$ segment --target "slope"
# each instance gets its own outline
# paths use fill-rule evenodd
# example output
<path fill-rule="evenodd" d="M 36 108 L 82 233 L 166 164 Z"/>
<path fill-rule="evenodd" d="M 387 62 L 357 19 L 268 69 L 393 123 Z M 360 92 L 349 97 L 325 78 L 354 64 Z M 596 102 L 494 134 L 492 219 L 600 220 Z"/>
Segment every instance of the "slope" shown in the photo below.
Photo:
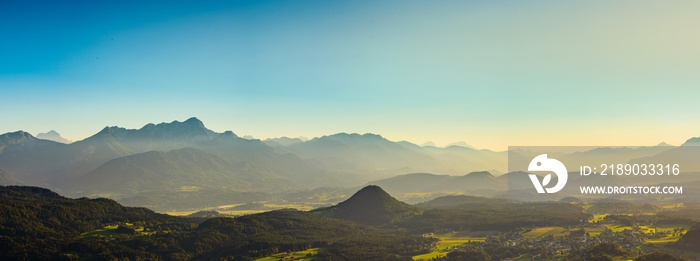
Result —
<path fill-rule="evenodd" d="M 347 172 L 328 170 L 323 168 L 317 164 L 303 160 L 293 153 L 281 153 L 261 141 L 256 139 L 250 140 L 240 138 L 231 132 L 227 131 L 206 142 L 195 145 L 194 147 L 219 156 L 233 163 L 244 165 L 249 169 L 270 177 L 274 177 L 294 181 L 289 185 L 297 186 L 301 188 L 313 188 L 321 186 L 354 186 L 359 183 L 357 176 Z"/>
<path fill-rule="evenodd" d="M 289 148 L 296 154 L 305 159 L 309 159 L 319 162 L 324 168 L 359 173 L 367 173 L 384 177 L 393 175 L 420 171 L 429 172 L 439 172 L 441 164 L 435 158 L 415 150 L 409 149 L 399 144 L 387 140 L 379 135 L 371 134 L 352 134 L 340 133 L 313 139 L 302 143 L 292 144 Z"/>
<path fill-rule="evenodd" d="M 149 151 L 166 151 L 183 148 L 212 139 L 218 134 L 206 128 L 201 121 L 193 117 L 183 122 L 174 121 L 170 123 L 148 124 L 138 130 L 115 127 L 106 127 L 96 134 L 88 138 L 71 144 L 66 153 L 73 155 L 71 163 L 62 173 L 69 180 L 76 178 L 94 169 L 112 159 Z"/>
<path fill-rule="evenodd" d="M 63 152 L 69 145 L 47 140 L 38 139 L 26 132 L 22 131 L 8 133 L 0 135 L 0 165 L 6 172 L 10 173 L 16 178 L 31 184 L 36 184 L 45 185 L 51 180 L 55 178 L 55 170 L 63 167 L 70 161 L 71 157 Z"/>
<path fill-rule="evenodd" d="M 291 210 L 275 211 L 233 218 L 221 217 L 207 219 L 175 217 L 155 213 L 147 209 L 124 207 L 109 199 L 68 199 L 46 189 L 14 186 L 0 188 L 0 260 L 251 260 L 285 252 L 292 252 L 313 248 L 325 248 L 320 259 L 329 260 L 408 260 L 412 256 L 422 253 L 434 240 L 417 235 L 410 235 L 403 232 L 377 229 L 343 220 L 324 217 L 305 212 Z"/>
<path fill-rule="evenodd" d="M 313 211 L 313 213 L 343 219 L 350 220 L 358 223 L 372 225 L 381 225 L 398 220 L 404 217 L 420 213 L 419 209 L 397 200 L 377 186 L 366 186 L 348 199 L 334 206 Z"/>
<path fill-rule="evenodd" d="M 367 184 L 378 185 L 387 190 L 390 194 L 421 193 L 454 192 L 469 194 L 487 194 L 491 195 L 505 190 L 507 184 L 502 180 L 495 177 L 488 172 L 473 172 L 466 175 L 460 176 L 439 175 L 424 173 L 418 173 L 401 175 L 386 179 L 370 182 Z"/>
<path fill-rule="evenodd" d="M 453 195 L 440 197 L 418 204 L 414 205 L 426 209 L 432 209 L 436 208 L 441 209 L 487 209 L 497 207 L 503 207 L 508 203 L 506 199 L 494 198 L 489 198 L 473 196 L 461 195 Z"/>
<path fill-rule="evenodd" d="M 0 170 L 0 185 L 17 185 L 21 184 L 21 181 L 20 181 L 2 170 L 1 168 Z"/>
<path fill-rule="evenodd" d="M 81 233 L 101 227 L 111 223 L 144 221 L 155 222 L 172 222 L 177 220 L 166 215 L 158 214 L 143 208 L 132 208 L 124 207 L 111 200 L 105 199 L 71 199 L 65 198 L 49 190 L 35 187 L 13 186 L 0 186 L 0 233 L 4 236 L 0 238 L 0 260 L 54 260 L 59 259 L 58 252 L 64 251 L 70 241 L 76 239 Z"/>
<path fill-rule="evenodd" d="M 289 183 L 289 181 L 271 177 L 263 173 L 250 170 L 247 165 L 234 164 L 215 155 L 199 150 L 191 148 L 186 148 L 165 152 L 152 151 L 119 158 L 110 161 L 81 177 L 68 187 L 69 190 L 85 194 L 110 194 L 114 193 L 125 194 L 148 191 L 174 191 L 186 186 L 205 187 L 233 188 L 239 190 L 261 189 Z"/>

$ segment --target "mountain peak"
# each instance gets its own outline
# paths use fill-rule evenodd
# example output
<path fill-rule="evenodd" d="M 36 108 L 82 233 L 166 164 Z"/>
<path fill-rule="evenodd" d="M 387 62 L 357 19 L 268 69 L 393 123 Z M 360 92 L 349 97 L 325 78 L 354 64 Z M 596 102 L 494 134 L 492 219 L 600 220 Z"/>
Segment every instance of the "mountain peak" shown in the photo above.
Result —
<path fill-rule="evenodd" d="M 49 132 L 45 133 L 41 133 L 36 136 L 36 138 L 54 141 L 57 142 L 67 144 L 67 143 L 71 143 L 71 141 L 64 138 L 57 132 L 54 130 L 50 130 Z"/>
<path fill-rule="evenodd" d="M 417 213 L 418 209 L 403 202 L 399 201 L 390 195 L 377 185 L 370 185 L 361 189 L 348 199 L 330 208 L 319 210 L 321 212 L 330 212 L 333 217 L 349 220 L 364 224 L 377 225 L 385 224 L 406 215 Z"/>
<path fill-rule="evenodd" d="M 235 138 L 238 137 L 236 134 L 229 130 L 227 131 L 226 131 L 219 136 L 222 137 L 231 137 Z"/>
<path fill-rule="evenodd" d="M 188 119 L 183 123 L 198 125 L 203 127 L 204 125 L 202 121 L 195 117 L 192 117 Z"/>
<path fill-rule="evenodd" d="M 150 123 L 144 126 L 141 130 L 148 129 L 152 129 L 159 130 L 177 128 L 187 128 L 192 129 L 205 130 L 210 131 L 204 126 L 203 122 L 195 117 L 192 117 L 182 122 L 175 120 L 169 123 L 164 122 L 157 124 Z"/>
<path fill-rule="evenodd" d="M 384 139 L 381 135 L 377 134 L 370 133 L 366 133 L 361 136 L 367 138 Z"/>
<path fill-rule="evenodd" d="M 351 198 L 356 197 L 362 197 L 367 195 L 371 195 L 373 197 L 391 197 L 389 194 L 380 187 L 376 185 L 368 185 L 363 188 L 354 194 Z"/>
<path fill-rule="evenodd" d="M 169 140 L 173 141 L 188 140 L 208 140 L 213 138 L 218 134 L 208 129 L 207 129 L 201 121 L 194 117 L 193 117 L 183 122 L 175 121 L 168 123 L 165 122 L 157 124 L 150 123 L 145 125 L 140 129 L 128 129 L 116 126 L 110 127 L 106 127 L 93 137 L 97 136 L 110 135 L 119 140 L 128 140 L 132 141 L 141 140 L 149 140 L 153 141 L 158 140 Z"/>
<path fill-rule="evenodd" d="M 0 144 L 15 144 L 35 140 L 36 138 L 29 133 L 20 130 L 20 131 L 8 133 L 1 135 L 0 136 Z"/>
<path fill-rule="evenodd" d="M 431 142 L 433 141 L 430 141 L 426 142 L 419 146 L 424 147 L 436 147 L 435 143 Z"/>
<path fill-rule="evenodd" d="M 474 147 L 470 145 L 463 141 L 458 141 L 460 142 L 454 142 L 447 145 L 446 148 L 451 147 L 462 147 L 467 148 L 474 149 Z"/>
<path fill-rule="evenodd" d="M 114 132 L 126 130 L 127 129 L 116 126 L 105 126 L 101 131 L 96 134 L 105 134 L 114 133 Z"/>
<path fill-rule="evenodd" d="M 474 177 L 493 177 L 493 176 L 490 172 L 486 171 L 475 171 L 477 172 L 472 172 L 465 175 L 465 176 Z"/>

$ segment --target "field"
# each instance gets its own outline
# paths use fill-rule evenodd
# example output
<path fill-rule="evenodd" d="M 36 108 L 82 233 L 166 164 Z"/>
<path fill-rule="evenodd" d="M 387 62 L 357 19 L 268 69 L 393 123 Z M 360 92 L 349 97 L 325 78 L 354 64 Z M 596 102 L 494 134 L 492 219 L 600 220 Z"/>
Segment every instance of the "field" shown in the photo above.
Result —
<path fill-rule="evenodd" d="M 567 230 L 561 227 L 542 227 L 540 228 L 535 228 L 530 231 L 524 233 L 523 236 L 527 238 L 533 238 L 552 235 L 552 236 L 557 237 L 561 237 L 565 235 Z"/>
<path fill-rule="evenodd" d="M 605 231 L 605 227 L 602 227 L 598 228 L 585 228 L 586 233 L 587 233 L 592 237 L 594 237 L 600 234 L 604 231 Z"/>
<path fill-rule="evenodd" d="M 604 218 L 609 215 L 607 214 L 594 214 L 593 218 L 589 221 L 592 222 L 600 222 L 604 221 Z"/>
<path fill-rule="evenodd" d="M 120 234 L 117 231 L 118 225 L 113 225 L 115 226 L 108 226 L 80 234 L 82 235 L 79 236 L 84 237 L 108 237 Z M 143 235 L 147 235 L 153 233 L 151 232 L 144 232 L 144 228 L 142 227 L 136 227 L 135 231 Z M 132 224 L 126 224 L 130 226 Z"/>
<path fill-rule="evenodd" d="M 255 261 L 267 261 L 290 260 L 311 260 L 316 259 L 316 256 L 321 249 L 319 248 L 308 249 L 303 251 L 299 251 L 290 253 L 281 253 L 271 256 L 263 258 L 257 259 Z"/>
<path fill-rule="evenodd" d="M 105 237 L 111 236 L 117 234 L 116 230 L 118 226 L 105 226 L 105 227 L 91 231 L 81 234 L 81 237 L 88 237 L 92 236 Z"/>
<path fill-rule="evenodd" d="M 493 231 L 477 231 L 473 232 L 469 231 L 461 231 L 459 232 L 453 232 L 435 235 L 428 235 L 439 239 L 438 243 L 432 248 L 430 253 L 414 256 L 413 255 L 413 260 L 429 260 L 436 257 L 444 256 L 454 247 L 460 246 L 469 242 L 480 242 L 485 240 L 488 235 L 492 235 L 499 234 L 499 232 Z M 525 232 L 523 236 L 531 238 L 553 235 L 555 237 L 559 237 L 563 236 L 568 232 L 562 227 L 543 227 L 541 228 L 536 228 L 530 231 Z"/>
<path fill-rule="evenodd" d="M 439 241 L 435 247 L 431 248 L 432 252 L 425 254 L 421 255 L 413 256 L 413 260 L 429 260 L 433 258 L 438 257 L 445 256 L 449 252 L 451 248 L 462 245 L 469 242 L 477 242 L 484 241 L 487 235 L 496 234 L 499 232 L 489 231 L 480 231 L 476 232 L 464 231 L 459 232 L 453 232 L 431 236 L 439 239 Z"/>

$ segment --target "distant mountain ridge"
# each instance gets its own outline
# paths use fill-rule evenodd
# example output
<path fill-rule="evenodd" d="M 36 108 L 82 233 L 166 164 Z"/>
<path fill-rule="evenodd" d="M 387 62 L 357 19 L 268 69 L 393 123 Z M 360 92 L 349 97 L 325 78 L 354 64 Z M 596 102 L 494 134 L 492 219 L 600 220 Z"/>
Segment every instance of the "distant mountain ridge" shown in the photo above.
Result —
<path fill-rule="evenodd" d="M 290 146 L 295 144 L 304 142 L 305 141 L 299 138 L 295 138 L 281 137 L 279 138 L 272 138 L 264 140 L 265 143 L 269 145 L 274 147 L 277 146 Z"/>
<path fill-rule="evenodd" d="M 6 186 L 7 185 L 17 185 L 21 184 L 21 181 L 8 174 L 1 169 L 0 170 L 0 185 Z"/>
<path fill-rule="evenodd" d="M 210 140 L 219 135 L 219 134 L 206 128 L 203 123 L 198 119 L 193 117 L 183 122 L 175 121 L 170 123 L 148 124 L 137 130 L 118 127 L 106 127 L 101 131 L 94 135 L 80 142 L 87 142 L 112 139 L 122 144 L 125 148 L 134 152 L 143 152 L 151 150 L 164 150 L 180 148 L 193 143 L 198 143 Z M 237 137 L 235 134 L 231 133 L 233 136 Z"/>
<path fill-rule="evenodd" d="M 249 191 L 254 184 L 264 184 L 270 187 L 282 181 L 273 182 L 273 178 L 268 177 L 247 169 L 245 165 L 233 164 L 215 155 L 199 150 L 191 148 L 184 148 L 167 152 L 151 151 L 110 160 L 96 169 L 82 176 L 68 188 L 73 191 L 89 191 L 93 193 L 116 193 L 127 194 L 146 191 L 158 191 L 177 190 L 181 188 L 190 186 L 197 187 L 207 186 L 212 187 L 228 186 L 243 191 Z"/>
<path fill-rule="evenodd" d="M 236 167 L 230 167 L 226 172 L 228 176 L 247 175 L 249 181 L 259 181 L 261 184 L 247 184 L 245 180 L 233 179 L 228 182 L 221 181 L 217 186 L 229 186 L 245 188 L 258 187 L 271 188 L 270 184 L 278 184 L 277 188 L 290 189 L 297 185 L 303 188 L 321 186 L 327 184 L 339 184 L 346 180 L 353 183 L 353 178 L 337 171 L 322 170 L 314 163 L 299 159 L 296 155 L 279 153 L 269 146 L 258 140 L 248 140 L 240 138 L 232 132 L 217 133 L 206 128 L 202 122 L 196 118 L 191 118 L 183 122 L 175 121 L 170 123 L 148 124 L 139 129 L 129 129 L 118 127 L 106 127 L 96 134 L 86 139 L 69 144 L 65 144 L 36 138 L 25 132 L 17 132 L 0 135 L 0 167 L 20 180 L 26 180 L 31 184 L 57 188 L 66 193 L 86 190 L 77 185 L 88 185 L 109 190 L 110 183 L 94 177 L 102 177 L 106 180 L 113 180 L 110 175 L 126 177 L 137 175 L 164 173 L 138 167 L 132 164 L 137 158 L 157 155 L 144 153 L 152 151 L 166 152 L 157 161 L 165 164 L 151 169 L 189 169 L 176 167 L 177 163 L 167 159 L 167 152 L 186 148 L 192 148 L 207 154 L 208 161 L 200 161 L 199 165 L 204 165 L 223 160 Z M 137 185 L 136 187 L 152 189 L 170 187 Z M 101 165 L 122 157 L 119 164 L 113 162 L 105 166 Z M 213 182 L 202 180 L 199 185 L 213 184 Z M 133 167 L 122 169 L 128 162 Z M 191 172 L 204 166 L 197 166 Z M 200 175 L 195 172 L 188 175 Z M 220 177 L 211 172 L 206 173 Z M 145 183 L 154 183 L 154 180 Z"/>
<path fill-rule="evenodd" d="M 49 140 L 61 143 L 67 144 L 73 142 L 64 138 L 58 133 L 54 130 L 52 130 L 46 133 L 41 133 L 36 135 L 36 138 L 41 139 Z"/>
<path fill-rule="evenodd" d="M 408 142 L 393 142 L 374 134 L 353 134 L 341 133 L 308 140 L 300 138 L 295 139 L 287 138 L 269 139 L 264 142 L 254 139 L 244 139 L 229 131 L 217 133 L 206 128 L 200 120 L 194 117 L 186 120 L 155 124 L 150 123 L 137 130 L 113 126 L 104 128 L 99 132 L 83 140 L 66 144 L 36 138 L 25 132 L 6 133 L 0 136 L 0 166 L 11 175 L 32 185 L 56 188 L 65 193 L 82 176 L 97 169 L 111 160 L 152 151 L 166 152 L 186 148 L 194 148 L 218 156 L 233 164 L 248 164 L 248 169 L 259 172 L 261 176 L 292 180 L 309 187 L 328 185 L 337 186 L 354 186 L 373 179 L 420 171 L 436 173 L 465 173 L 465 169 L 473 170 L 490 169 L 505 161 L 505 154 L 459 147 L 425 149 Z"/>
<path fill-rule="evenodd" d="M 392 194 L 416 193 L 437 192 L 458 192 L 472 194 L 486 193 L 492 195 L 506 190 L 507 186 L 507 182 L 492 175 L 488 172 L 483 171 L 479 172 L 474 172 L 461 176 L 439 175 L 424 173 L 417 173 L 401 175 L 386 179 L 369 182 L 368 184 L 377 185 L 385 189 Z"/>
<path fill-rule="evenodd" d="M 70 156 L 65 153 L 59 153 L 70 146 L 68 145 L 49 140 L 37 139 L 27 132 L 21 131 L 17 131 L 0 135 L 0 167 L 12 176 L 25 182 L 47 186 L 46 177 L 52 176 L 56 169 L 61 167 L 71 160 Z"/>
<path fill-rule="evenodd" d="M 694 137 L 689 139 L 681 146 L 700 146 L 700 137 Z"/>
<path fill-rule="evenodd" d="M 445 196 L 436 198 L 429 201 L 418 204 L 416 206 L 427 209 L 439 208 L 442 209 L 463 209 L 486 208 L 493 208 L 497 206 L 504 206 L 508 203 L 506 199 L 498 198 L 489 198 L 473 196 L 461 195 L 453 195 L 449 196 Z"/>
<path fill-rule="evenodd" d="M 97 195 L 123 195 L 156 192 L 173 192 L 184 186 L 208 189 L 224 188 L 244 191 L 313 189 L 324 186 L 348 188 L 364 184 L 380 186 L 403 200 L 414 202 L 399 194 L 410 193 L 437 193 L 431 196 L 450 194 L 454 192 L 491 197 L 503 192 L 510 182 L 526 186 L 522 188 L 531 191 L 531 183 L 526 174 L 519 172 L 507 172 L 508 161 L 528 163 L 537 153 L 525 150 L 498 152 L 471 148 L 463 142 L 444 148 L 429 146 L 422 147 L 406 141 L 393 142 L 377 134 L 338 133 L 306 140 L 301 138 L 243 139 L 230 130 L 220 133 L 208 129 L 200 119 L 193 117 L 181 122 L 149 123 L 138 129 L 130 129 L 114 126 L 105 128 L 88 138 L 68 144 L 37 138 L 24 131 L 0 134 L 0 167 L 6 175 L 29 185 L 48 187 L 70 196 Z M 582 160 L 589 162 L 650 162 L 661 163 L 673 160 L 681 163 L 684 171 L 700 171 L 697 159 L 700 152 L 700 138 L 691 138 L 680 147 L 664 146 L 636 147 L 603 147 L 581 152 L 549 155 L 562 161 L 565 165 Z"/>
<path fill-rule="evenodd" d="M 454 146 L 446 148 L 422 147 L 409 142 L 392 142 L 379 135 L 369 133 L 363 134 L 349 133 L 339 133 L 309 140 L 305 142 L 292 144 L 286 148 L 303 158 L 319 162 L 326 168 L 361 173 L 370 173 L 373 178 L 384 178 L 407 173 L 416 173 L 420 172 L 448 174 L 452 175 L 488 169 L 500 169 L 505 172 L 504 166 L 507 166 L 507 154 L 502 152 L 496 152 L 485 150 L 476 150 L 464 147 Z"/>

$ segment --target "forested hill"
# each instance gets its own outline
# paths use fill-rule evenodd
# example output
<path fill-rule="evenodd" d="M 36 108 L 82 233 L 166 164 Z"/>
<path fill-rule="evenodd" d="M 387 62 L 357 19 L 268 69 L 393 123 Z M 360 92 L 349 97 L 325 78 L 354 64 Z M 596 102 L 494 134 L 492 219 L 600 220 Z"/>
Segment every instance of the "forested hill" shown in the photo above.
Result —
<path fill-rule="evenodd" d="M 388 223 L 404 217 L 420 213 L 420 209 L 399 201 L 390 195 L 378 186 L 371 185 L 365 187 L 346 200 L 332 207 L 317 210 L 313 212 L 320 215 L 349 220 L 363 224 L 374 225 L 380 225 Z"/>
<path fill-rule="evenodd" d="M 63 197 L 49 190 L 35 187 L 15 186 L 0 187 L 0 260 L 217 260 L 242 260 L 260 258 L 287 251 L 299 251 L 311 248 L 322 248 L 317 257 L 328 260 L 410 260 L 412 256 L 427 252 L 433 239 L 398 231 L 384 230 L 343 220 L 320 216 L 296 210 L 281 210 L 234 218 L 224 217 L 210 219 L 175 217 L 156 213 L 144 208 L 124 207 L 109 199 L 71 199 Z"/>
<path fill-rule="evenodd" d="M 171 216 L 156 213 L 144 208 L 123 207 L 111 199 L 68 199 L 44 188 L 21 186 L 0 186 L 0 260 L 26 259 L 33 260 L 51 259 L 67 245 L 67 241 L 79 237 L 81 233 L 92 230 L 109 224 L 145 221 L 162 223 L 174 220 Z"/>

